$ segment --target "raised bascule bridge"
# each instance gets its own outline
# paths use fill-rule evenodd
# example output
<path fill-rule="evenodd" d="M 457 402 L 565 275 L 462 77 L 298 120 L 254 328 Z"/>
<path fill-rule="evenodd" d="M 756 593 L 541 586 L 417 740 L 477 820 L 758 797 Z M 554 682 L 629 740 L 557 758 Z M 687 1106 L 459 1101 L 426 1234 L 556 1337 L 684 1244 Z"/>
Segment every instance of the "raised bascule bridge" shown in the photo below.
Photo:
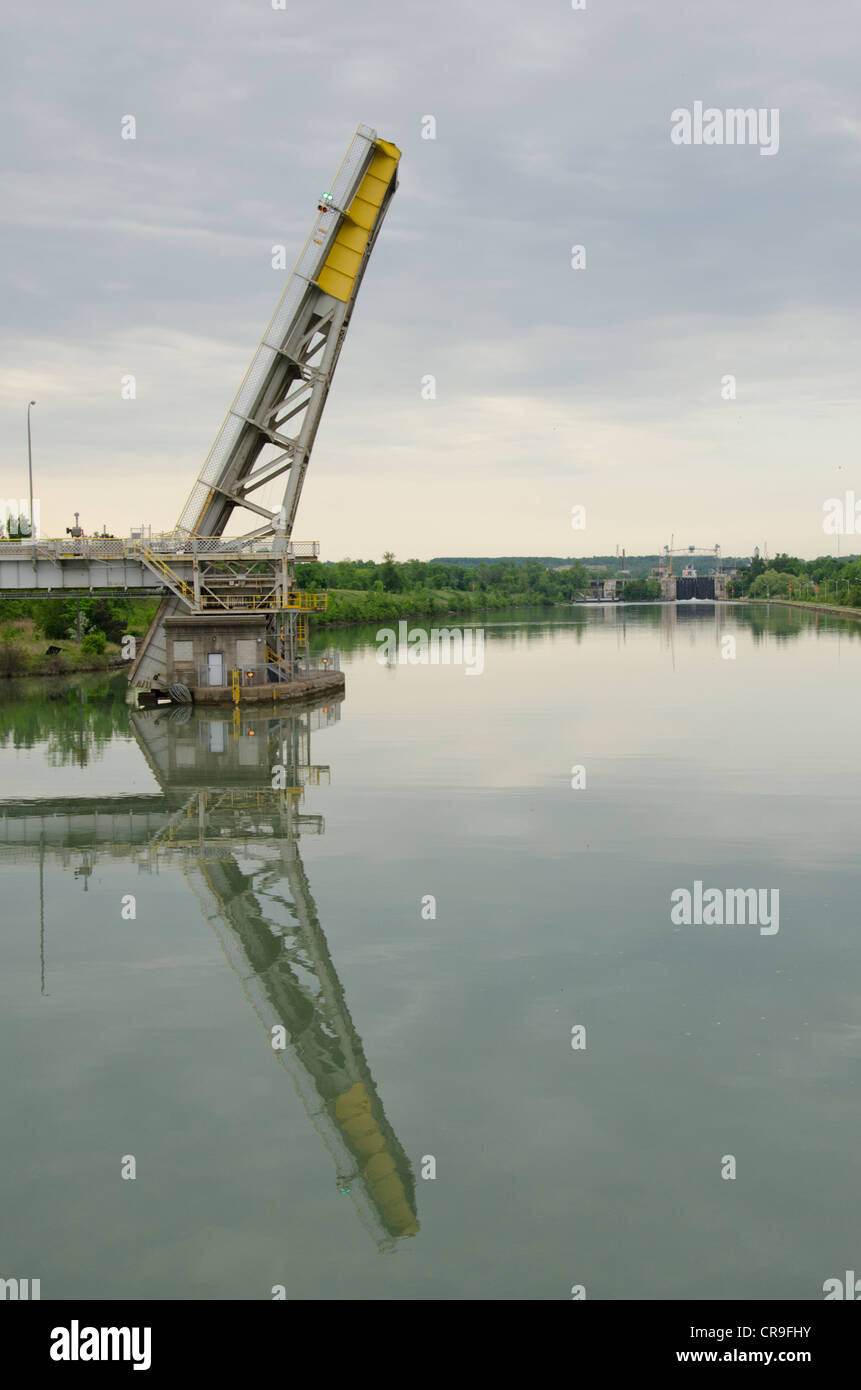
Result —
<path fill-rule="evenodd" d="M 320 197 L 315 223 L 251 363 L 173 531 L 154 538 L 87 537 L 74 534 L 58 540 L 0 542 L 0 589 L 18 592 L 85 593 L 112 591 L 160 594 L 160 607 L 130 666 L 129 683 L 135 703 L 173 685 L 187 687 L 197 700 L 214 701 L 295 693 L 301 696 L 344 685 L 333 656 L 314 669 L 309 659 L 309 616 L 326 608 L 326 593 L 299 590 L 295 578 L 295 563 L 317 561 L 319 544 L 293 540 L 293 528 L 313 444 L 366 266 L 398 182 L 399 150 L 368 127 L 359 126 L 333 183 Z"/>

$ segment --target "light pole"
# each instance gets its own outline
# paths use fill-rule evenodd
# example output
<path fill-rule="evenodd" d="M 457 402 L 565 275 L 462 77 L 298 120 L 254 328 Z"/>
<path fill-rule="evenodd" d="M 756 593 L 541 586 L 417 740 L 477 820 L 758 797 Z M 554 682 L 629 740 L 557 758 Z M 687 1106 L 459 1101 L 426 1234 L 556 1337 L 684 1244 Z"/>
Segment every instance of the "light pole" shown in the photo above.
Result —
<path fill-rule="evenodd" d="M 35 530 L 33 518 L 34 513 L 33 502 L 33 488 L 32 455 L 31 436 L 30 413 L 31 407 L 38 402 L 31 400 L 28 405 L 27 414 L 28 452 L 29 480 L 29 522 L 30 538 L 31 542 L 35 540 Z"/>

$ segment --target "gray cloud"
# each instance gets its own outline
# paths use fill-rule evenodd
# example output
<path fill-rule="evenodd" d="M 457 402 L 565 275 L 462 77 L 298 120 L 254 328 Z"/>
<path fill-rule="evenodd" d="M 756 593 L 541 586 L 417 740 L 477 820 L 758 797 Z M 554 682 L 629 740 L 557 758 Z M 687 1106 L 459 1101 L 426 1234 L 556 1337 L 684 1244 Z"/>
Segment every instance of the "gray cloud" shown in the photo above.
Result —
<path fill-rule="evenodd" d="M 86 0 L 73 10 L 54 1 L 3 19 L 9 74 L 1 93 L 7 192 L 0 230 L 5 277 L 0 426 L 3 495 L 26 491 L 25 404 L 33 393 L 36 476 L 46 530 L 61 532 L 74 505 L 88 524 L 120 532 L 142 517 L 163 528 L 173 523 L 285 282 L 270 266 L 271 245 L 283 242 L 290 264 L 306 238 L 318 194 L 331 177 L 358 121 L 402 146 L 401 184 L 367 274 L 309 473 L 298 531 L 322 540 L 325 554 L 586 553 L 615 546 L 654 552 L 673 532 L 740 552 L 763 540 L 815 555 L 834 543 L 820 531 L 822 500 L 854 484 L 859 358 L 854 327 L 859 291 L 855 236 L 861 139 L 854 7 L 839 0 L 824 13 L 797 1 L 757 8 L 732 0 L 710 13 L 678 0 L 568 8 L 561 3 L 322 4 L 304 11 L 236 0 L 132 8 Z M 741 147 L 676 147 L 669 142 L 670 112 L 699 100 L 710 106 L 780 108 L 780 152 L 771 159 Z M 438 377 L 438 400 L 422 402 L 418 383 L 427 372 Z M 588 530 L 569 530 L 573 503 L 587 504 Z M 119 377 L 137 376 L 138 400 L 121 402 Z M 723 374 L 738 376 L 738 401 L 720 400 Z M 572 244 L 587 246 L 587 270 L 570 269 Z M 119 139 L 123 115 L 136 116 L 137 140 Z M 421 140 L 423 115 L 435 115 L 438 139 Z"/>

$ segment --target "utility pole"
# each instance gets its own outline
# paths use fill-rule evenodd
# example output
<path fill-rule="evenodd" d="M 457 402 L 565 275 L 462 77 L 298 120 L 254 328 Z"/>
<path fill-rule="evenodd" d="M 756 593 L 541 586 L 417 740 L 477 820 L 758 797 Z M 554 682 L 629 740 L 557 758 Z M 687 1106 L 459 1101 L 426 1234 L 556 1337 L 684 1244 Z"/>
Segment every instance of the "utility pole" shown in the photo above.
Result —
<path fill-rule="evenodd" d="M 40 835 L 39 865 L 40 883 L 40 952 L 41 974 L 41 993 L 44 997 L 46 993 L 45 935 L 44 906 L 44 855 L 45 843 L 44 830 Z"/>
<path fill-rule="evenodd" d="M 29 519 L 30 539 L 34 541 L 35 537 L 33 493 L 32 454 L 30 412 L 32 406 L 37 402 L 32 400 L 28 403 L 27 416 L 28 456 L 29 482 Z"/>

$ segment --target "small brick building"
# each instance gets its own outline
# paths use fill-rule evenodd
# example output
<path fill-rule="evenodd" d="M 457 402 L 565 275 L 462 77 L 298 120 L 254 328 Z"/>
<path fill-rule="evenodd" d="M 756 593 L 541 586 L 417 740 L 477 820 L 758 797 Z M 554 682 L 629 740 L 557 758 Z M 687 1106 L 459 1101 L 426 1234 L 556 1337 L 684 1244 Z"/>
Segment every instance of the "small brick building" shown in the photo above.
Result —
<path fill-rule="evenodd" d="M 266 682 L 266 617 L 248 615 L 234 616 L 207 615 L 166 618 L 164 623 L 167 648 L 167 670 L 163 673 L 168 683 L 178 682 L 190 687 L 230 687 L 234 668 L 243 673 L 242 684 Z"/>

